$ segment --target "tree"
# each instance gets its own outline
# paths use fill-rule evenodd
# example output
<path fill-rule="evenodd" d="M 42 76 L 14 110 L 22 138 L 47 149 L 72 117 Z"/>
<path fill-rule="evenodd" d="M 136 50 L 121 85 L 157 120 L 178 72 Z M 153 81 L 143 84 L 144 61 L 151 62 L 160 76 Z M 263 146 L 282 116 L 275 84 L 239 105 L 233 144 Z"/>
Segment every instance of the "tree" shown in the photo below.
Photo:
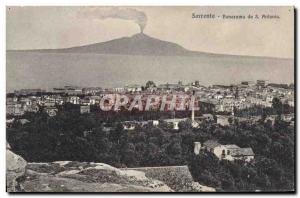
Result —
<path fill-rule="evenodd" d="M 282 103 L 278 98 L 273 98 L 272 103 L 272 107 L 275 111 L 277 115 L 278 113 L 279 117 L 282 113 L 282 108 L 283 110 L 282 106 L 283 108 Z"/>
<path fill-rule="evenodd" d="M 125 165 L 126 163 L 127 167 L 134 167 L 139 164 L 137 164 L 137 160 L 135 156 L 135 146 L 133 143 L 129 143 L 125 145 L 124 146 L 121 150 L 122 151 L 122 155 L 120 156 L 122 156 L 121 160 Z"/>
<path fill-rule="evenodd" d="M 116 127 L 112 132 L 111 130 L 110 137 L 111 141 L 115 142 L 119 144 L 120 138 L 122 134 L 123 133 L 124 133 L 122 124 L 120 123 L 119 122 L 116 126 Z"/>
<path fill-rule="evenodd" d="M 261 120 L 260 118 L 261 123 L 264 123 L 267 117 L 267 115 L 263 110 L 263 113 L 261 115 Z"/>
<path fill-rule="evenodd" d="M 233 119 L 234 118 L 230 117 L 228 119 L 229 124 L 231 125 L 233 123 Z"/>
<path fill-rule="evenodd" d="M 156 84 L 152 81 L 148 81 L 146 84 L 145 88 L 147 89 L 156 87 Z"/>
<path fill-rule="evenodd" d="M 192 121 L 189 119 L 184 120 L 186 121 L 180 121 L 178 124 L 179 130 L 181 131 L 185 131 L 193 129 L 192 128 Z"/>

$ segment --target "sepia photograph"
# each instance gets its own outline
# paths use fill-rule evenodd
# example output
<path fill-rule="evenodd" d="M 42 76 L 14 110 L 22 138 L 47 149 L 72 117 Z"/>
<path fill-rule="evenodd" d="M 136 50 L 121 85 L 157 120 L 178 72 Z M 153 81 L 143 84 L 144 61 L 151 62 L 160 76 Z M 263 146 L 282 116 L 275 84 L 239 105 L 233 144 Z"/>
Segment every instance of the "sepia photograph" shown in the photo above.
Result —
<path fill-rule="evenodd" d="M 6 34 L 6 91 L 5 95 L 6 119 L 6 192 L 11 193 L 126 193 L 174 193 L 179 192 L 192 193 L 259 193 L 266 192 L 296 193 L 295 82 L 295 8 L 291 6 L 66 6 L 6 6 Z"/>

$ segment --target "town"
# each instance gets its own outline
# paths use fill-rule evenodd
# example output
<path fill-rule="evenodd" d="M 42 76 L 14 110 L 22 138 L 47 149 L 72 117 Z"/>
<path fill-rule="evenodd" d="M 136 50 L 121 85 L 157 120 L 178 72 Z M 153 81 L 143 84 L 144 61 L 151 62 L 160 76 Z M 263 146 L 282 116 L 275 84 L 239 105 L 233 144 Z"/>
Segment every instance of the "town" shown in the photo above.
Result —
<path fill-rule="evenodd" d="M 148 167 L 188 166 L 194 179 L 204 185 L 229 191 L 244 190 L 248 191 L 292 188 L 293 157 L 294 119 L 294 85 L 269 83 L 261 79 L 254 82 L 244 81 L 238 84 L 203 86 L 197 81 L 185 85 L 180 81 L 174 85 L 169 83 L 157 85 L 153 81 L 149 81 L 144 85 L 130 85 L 123 87 L 111 88 L 66 86 L 49 90 L 35 89 L 23 89 L 7 94 L 6 106 L 7 110 L 6 122 L 8 142 L 15 152 L 22 154 L 26 160 L 36 162 L 69 160 L 74 161 L 107 163 L 117 167 L 125 168 Z M 101 104 L 110 108 L 106 109 L 100 108 Z M 180 96 L 184 96 L 185 100 L 180 100 Z M 137 95 L 139 100 L 134 102 Z M 166 104 L 161 108 L 162 103 Z"/>
<path fill-rule="evenodd" d="M 282 113 L 287 115 L 282 118 L 289 121 L 293 120 L 294 96 L 294 85 L 269 83 L 268 85 L 264 80 L 257 80 L 256 83 L 245 81 L 235 85 L 214 85 L 207 87 L 203 86 L 197 81 L 185 85 L 180 81 L 176 84 L 161 84 L 157 86 L 153 81 L 148 81 L 145 86 L 141 85 L 129 85 L 124 87 L 110 88 L 93 87 L 83 88 L 72 86 L 66 86 L 62 88 L 53 88 L 52 90 L 32 89 L 25 89 L 17 90 L 13 93 L 8 93 L 6 102 L 7 114 L 10 122 L 12 118 L 17 118 L 23 115 L 27 112 L 37 112 L 42 110 L 50 116 L 55 116 L 59 108 L 69 103 L 77 106 L 80 113 L 90 113 L 93 107 L 103 105 L 109 106 L 109 109 L 100 108 L 96 109 L 97 111 L 110 110 L 117 105 L 106 100 L 117 95 L 121 94 L 131 101 L 133 101 L 135 96 L 140 96 L 139 101 L 143 106 L 126 104 L 120 104 L 115 109 L 118 111 L 126 109 L 136 109 L 143 111 L 148 104 L 148 111 L 150 106 L 152 111 L 163 110 L 171 111 L 178 110 L 191 110 L 192 102 L 195 106 L 195 111 L 199 110 L 196 114 L 202 117 L 192 117 L 193 120 L 206 119 L 212 119 L 212 114 L 217 116 L 220 124 L 228 124 L 227 120 L 231 117 L 236 117 L 242 120 L 252 120 L 256 117 L 248 114 L 240 116 L 235 114 L 244 110 L 255 107 L 260 108 L 266 108 L 271 107 L 275 98 L 282 104 Z M 150 99 L 157 99 L 156 103 L 149 104 L 149 96 L 156 96 Z M 184 96 L 185 100 L 178 100 L 179 96 Z M 173 109 L 168 101 L 174 101 Z M 190 96 L 196 96 L 197 100 L 192 100 Z M 161 102 L 165 103 L 163 107 L 158 106 Z M 269 119 L 274 120 L 274 116 L 269 116 Z M 175 118 L 173 113 L 170 118 Z M 120 100 L 125 98 L 119 99 L 119 103 L 123 103 Z"/>

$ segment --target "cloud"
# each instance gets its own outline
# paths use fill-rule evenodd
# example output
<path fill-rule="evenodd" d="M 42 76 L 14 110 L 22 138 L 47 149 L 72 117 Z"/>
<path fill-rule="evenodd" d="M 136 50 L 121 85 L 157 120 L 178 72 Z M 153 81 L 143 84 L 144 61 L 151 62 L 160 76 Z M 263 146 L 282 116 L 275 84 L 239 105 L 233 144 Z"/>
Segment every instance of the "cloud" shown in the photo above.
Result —
<path fill-rule="evenodd" d="M 142 33 L 147 23 L 147 17 L 145 13 L 141 11 L 139 11 L 133 8 L 129 8 L 109 7 L 86 7 L 88 8 L 84 8 L 79 11 L 78 16 L 82 18 L 96 19 L 103 20 L 109 18 L 114 18 L 132 21 L 139 25 L 141 31 Z"/>

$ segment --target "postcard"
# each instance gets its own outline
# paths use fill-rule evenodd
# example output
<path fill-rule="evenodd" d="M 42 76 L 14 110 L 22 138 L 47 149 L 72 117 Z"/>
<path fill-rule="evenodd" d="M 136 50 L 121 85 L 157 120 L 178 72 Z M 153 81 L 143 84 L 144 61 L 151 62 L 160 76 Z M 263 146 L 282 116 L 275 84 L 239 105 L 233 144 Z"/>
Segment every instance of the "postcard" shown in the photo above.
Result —
<path fill-rule="evenodd" d="M 232 7 L 188 6 L 6 6 L 6 192 L 121 192 L 125 193 L 146 192 L 295 192 L 295 140 L 295 62 L 294 7 L 288 6 L 238 6 Z"/>

